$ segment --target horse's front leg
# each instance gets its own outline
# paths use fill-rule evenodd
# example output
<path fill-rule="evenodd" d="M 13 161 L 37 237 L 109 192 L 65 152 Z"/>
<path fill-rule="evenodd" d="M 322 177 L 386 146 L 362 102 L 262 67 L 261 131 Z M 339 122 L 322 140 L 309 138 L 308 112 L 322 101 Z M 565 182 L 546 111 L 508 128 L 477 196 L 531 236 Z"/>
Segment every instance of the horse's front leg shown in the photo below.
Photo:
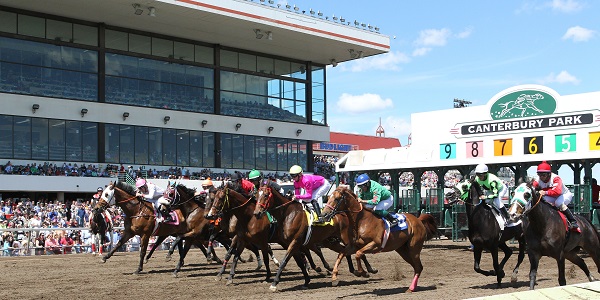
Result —
<path fill-rule="evenodd" d="M 530 281 L 530 290 L 534 290 L 536 282 L 537 270 L 539 265 L 539 261 L 541 256 L 540 254 L 530 249 L 528 252 L 528 254 L 530 265 L 530 271 L 529 275 Z"/>
<path fill-rule="evenodd" d="M 127 230 L 123 233 L 123 234 L 115 247 L 108 253 L 102 257 L 102 261 L 103 263 L 111 257 L 114 253 L 118 249 L 123 245 L 132 237 L 133 237 L 133 233 L 131 231 Z"/>
<path fill-rule="evenodd" d="M 300 244 L 297 240 L 293 240 L 288 246 L 285 254 L 280 263 L 278 270 L 274 279 L 270 287 L 270 291 L 277 291 L 277 284 L 279 283 L 282 272 L 294 253 L 295 253 L 300 246 Z M 307 271 L 302 261 L 298 265 L 303 271 L 303 275 Z M 305 277 L 305 285 L 307 285 L 306 281 L 307 275 Z"/>
<path fill-rule="evenodd" d="M 497 281 L 497 287 L 500 287 L 502 279 L 505 275 L 500 263 L 498 261 L 498 247 L 494 246 L 492 246 L 492 250 L 490 251 L 492 256 L 494 271 L 496 273 Z"/>
<path fill-rule="evenodd" d="M 371 241 L 362 248 L 357 251 L 356 250 L 355 257 L 357 265 L 357 269 L 354 274 L 355 276 L 368 278 L 370 275 L 363 269 L 362 264 L 362 259 L 365 255 L 366 252 L 371 251 L 377 247 L 377 244 L 373 241 Z"/>
<path fill-rule="evenodd" d="M 170 261 L 172 259 L 172 255 L 176 246 L 178 249 L 178 253 L 181 254 L 182 252 L 182 246 L 183 240 L 181 236 L 177 236 L 170 247 L 168 252 L 165 258 L 166 261 Z"/>
<path fill-rule="evenodd" d="M 143 260 L 146 254 L 149 241 L 151 235 L 148 233 L 141 235 L 140 252 L 140 259 L 138 269 L 133 273 L 137 275 L 141 273 L 143 269 Z M 111 253 L 118 248 L 118 247 L 111 251 Z M 121 242 L 120 240 L 119 243 Z"/>
<path fill-rule="evenodd" d="M 339 283 L 338 277 L 337 279 L 339 269 L 339 265 L 341 261 L 345 256 L 349 258 L 352 256 L 350 254 L 346 255 L 344 252 L 340 252 L 339 254 L 338 252 L 338 256 L 334 265 L 332 273 L 332 286 L 337 286 Z M 350 258 L 348 262 L 350 267 L 352 263 Z M 354 272 L 354 268 L 352 267 L 350 272 Z"/>
<path fill-rule="evenodd" d="M 474 245 L 473 251 L 474 259 L 474 270 L 478 273 L 482 274 L 486 276 L 492 276 L 496 275 L 494 270 L 487 271 L 481 270 L 480 266 L 480 262 L 482 254 L 483 249 L 479 246 Z"/>
<path fill-rule="evenodd" d="M 232 241 L 226 254 L 222 263 L 222 265 L 221 269 L 217 275 L 216 279 L 215 280 L 219 281 L 222 279 L 222 275 L 224 272 L 226 268 L 226 266 L 232 254 L 233 253 L 237 253 L 236 249 L 237 247 L 238 240 L 237 235 L 232 239 Z"/>
<path fill-rule="evenodd" d="M 564 255 L 561 254 L 561 257 L 557 259 L 558 269 L 558 277 L 559 285 L 562 286 L 566 285 L 565 268 L 565 260 Z"/>
<path fill-rule="evenodd" d="M 235 275 L 235 271 L 237 266 L 237 264 L 243 251 L 245 247 L 244 242 L 241 238 L 239 240 L 235 248 L 236 248 L 235 255 L 230 269 L 230 273 L 229 277 L 226 282 L 226 285 L 229 285 L 233 283 L 233 279 Z"/>
<path fill-rule="evenodd" d="M 184 264 L 184 260 L 187 255 L 187 254 L 193 243 L 188 240 L 184 245 L 182 250 L 180 252 L 180 258 L 175 270 L 174 269 L 173 275 L 174 277 L 178 277 L 178 273 Z"/>
<path fill-rule="evenodd" d="M 150 251 L 147 255 L 144 260 L 144 263 L 147 263 L 152 255 L 154 251 L 155 251 L 159 244 L 160 245 L 166 238 L 166 236 L 159 236 L 156 242 L 152 247 Z"/>

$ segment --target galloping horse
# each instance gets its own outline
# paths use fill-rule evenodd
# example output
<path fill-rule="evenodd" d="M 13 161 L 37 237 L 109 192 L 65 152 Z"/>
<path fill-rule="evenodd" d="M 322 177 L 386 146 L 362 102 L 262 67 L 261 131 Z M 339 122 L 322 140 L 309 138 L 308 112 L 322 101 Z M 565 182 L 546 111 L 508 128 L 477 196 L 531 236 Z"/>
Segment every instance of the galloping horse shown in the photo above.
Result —
<path fill-rule="evenodd" d="M 360 260 L 365 253 L 373 253 L 395 251 L 414 268 L 414 276 L 412 282 L 407 292 L 411 292 L 416 289 L 419 277 L 423 269 L 420 257 L 424 242 L 434 237 L 437 232 L 437 228 L 433 216 L 424 213 L 418 218 L 410 214 L 405 214 L 407 229 L 388 232 L 389 235 L 385 234 L 387 225 L 382 218 L 374 214 L 372 210 L 362 206 L 357 197 L 351 190 L 344 186 L 340 186 L 331 194 L 323 211 L 324 216 L 343 211 L 349 216 L 352 235 L 350 244 L 346 246 L 346 253 L 339 253 L 333 272 L 332 283 L 335 287 L 338 282 L 337 276 L 339 264 L 344 255 L 355 253 L 356 257 L 358 274 L 366 277 L 366 273 L 362 268 Z"/>
<path fill-rule="evenodd" d="M 112 227 L 105 219 L 104 215 L 101 211 L 97 209 L 93 209 L 92 213 L 92 217 L 90 220 L 90 229 L 94 236 L 95 236 L 94 240 L 94 244 L 100 256 L 103 252 L 103 246 L 108 242 L 112 243 Z M 107 237 L 107 233 L 110 235 Z"/>
<path fill-rule="evenodd" d="M 502 279 L 505 275 L 503 268 L 513 252 L 510 247 L 507 246 L 506 241 L 513 239 L 517 240 L 519 244 L 519 250 L 517 262 L 511 277 L 511 282 L 516 282 L 519 267 L 524 258 L 526 245 L 522 224 L 506 227 L 502 230 L 499 225 L 493 212 L 491 207 L 480 200 L 479 198 L 483 193 L 481 187 L 477 182 L 472 180 L 465 205 L 468 223 L 468 237 L 473 246 L 474 264 L 474 270 L 478 273 L 488 276 L 496 276 L 498 288 L 501 284 Z M 480 262 L 483 250 L 489 250 L 491 254 L 493 262 L 493 270 L 485 271 L 480 269 Z M 504 258 L 498 264 L 498 248 L 504 252 Z"/>
<path fill-rule="evenodd" d="M 539 261 L 542 256 L 548 256 L 557 260 L 559 274 L 558 279 L 560 286 L 566 285 L 565 270 L 565 258 L 581 268 L 590 282 L 594 280 L 584 260 L 577 255 L 582 247 L 593 260 L 600 271 L 600 237 L 590 221 L 575 214 L 582 233 L 575 233 L 567 230 L 566 223 L 555 208 L 544 200 L 540 194 L 532 187 L 531 183 L 521 183 L 515 190 L 512 207 L 511 205 L 509 213 L 513 219 L 520 218 L 526 216 L 528 221 L 525 231 L 525 236 L 528 248 L 528 255 L 530 262 L 530 289 L 534 289 Z"/>
<path fill-rule="evenodd" d="M 103 209 L 111 205 L 116 205 L 120 207 L 126 216 L 124 220 L 124 232 L 117 244 L 110 252 L 102 257 L 102 261 L 106 262 L 114 253 L 119 248 L 131 238 L 136 235 L 141 236 L 140 251 L 140 259 L 138 268 L 133 274 L 139 274 L 143 269 L 143 263 L 151 235 L 166 236 L 173 234 L 183 234 L 184 239 L 198 234 L 198 226 L 197 222 L 205 221 L 203 217 L 203 212 L 195 201 L 189 201 L 181 203 L 180 210 L 176 212 L 180 221 L 177 225 L 157 223 L 155 214 L 153 204 L 142 199 L 136 196 L 135 187 L 123 182 L 111 182 L 103 191 L 101 197 L 95 207 L 95 209 Z M 183 264 L 181 258 L 179 263 Z"/>

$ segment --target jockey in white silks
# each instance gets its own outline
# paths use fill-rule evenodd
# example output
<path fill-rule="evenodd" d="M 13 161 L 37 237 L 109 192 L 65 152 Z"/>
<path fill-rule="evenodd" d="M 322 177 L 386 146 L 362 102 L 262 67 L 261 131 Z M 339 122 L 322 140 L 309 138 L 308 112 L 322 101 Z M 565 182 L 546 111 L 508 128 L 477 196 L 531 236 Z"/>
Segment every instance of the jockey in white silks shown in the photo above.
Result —
<path fill-rule="evenodd" d="M 156 209 L 159 210 L 164 219 L 163 218 L 163 222 L 169 222 L 173 221 L 169 213 L 170 209 L 170 201 L 164 197 L 164 190 L 152 183 L 147 181 L 143 178 L 138 178 L 136 181 L 136 185 L 137 191 L 136 196 L 142 197 L 147 201 L 153 203 Z"/>

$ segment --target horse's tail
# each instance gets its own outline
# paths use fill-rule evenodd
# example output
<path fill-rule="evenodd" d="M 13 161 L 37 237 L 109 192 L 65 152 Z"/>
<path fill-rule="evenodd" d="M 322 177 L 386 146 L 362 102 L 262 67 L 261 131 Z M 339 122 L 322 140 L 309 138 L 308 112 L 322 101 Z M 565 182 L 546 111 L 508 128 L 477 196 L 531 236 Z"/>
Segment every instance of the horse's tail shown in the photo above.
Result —
<path fill-rule="evenodd" d="M 436 222 L 434 217 L 430 214 L 421 214 L 418 219 L 422 222 L 425 227 L 426 231 L 426 240 L 430 240 L 434 237 L 437 236 L 438 231 Z"/>

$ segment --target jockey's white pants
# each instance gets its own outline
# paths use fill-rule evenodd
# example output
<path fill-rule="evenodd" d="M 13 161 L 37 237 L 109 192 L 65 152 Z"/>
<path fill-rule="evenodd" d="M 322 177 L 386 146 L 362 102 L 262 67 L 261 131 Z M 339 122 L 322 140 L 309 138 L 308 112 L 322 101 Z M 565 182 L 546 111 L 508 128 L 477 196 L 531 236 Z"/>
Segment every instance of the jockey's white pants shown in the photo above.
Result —
<path fill-rule="evenodd" d="M 566 207 L 571 202 L 574 195 L 569 189 L 565 193 L 557 197 L 553 197 L 546 195 L 543 196 L 544 200 L 549 203 L 553 204 L 556 207 L 563 209 L 561 208 L 564 204 Z"/>
<path fill-rule="evenodd" d="M 374 210 L 387 210 L 391 207 L 392 207 L 394 202 L 393 199 L 393 195 L 390 195 L 390 197 L 384 200 L 380 200 L 380 202 L 376 205 L 374 206 L 369 204 L 365 204 L 365 206 Z"/>
<path fill-rule="evenodd" d="M 498 209 L 499 209 L 505 206 L 504 205 L 501 200 L 503 198 L 508 195 L 508 188 L 505 186 L 503 186 L 498 193 L 499 196 L 495 198 L 490 199 L 486 199 L 486 203 L 489 204 L 491 203 L 492 204 Z"/>
<path fill-rule="evenodd" d="M 319 207 L 323 208 L 323 198 L 328 192 L 331 186 L 331 185 L 328 180 L 324 180 L 324 184 L 315 190 L 314 191 L 311 199 L 303 199 L 303 202 L 308 203 L 309 203 L 313 200 L 317 200 Z"/>

